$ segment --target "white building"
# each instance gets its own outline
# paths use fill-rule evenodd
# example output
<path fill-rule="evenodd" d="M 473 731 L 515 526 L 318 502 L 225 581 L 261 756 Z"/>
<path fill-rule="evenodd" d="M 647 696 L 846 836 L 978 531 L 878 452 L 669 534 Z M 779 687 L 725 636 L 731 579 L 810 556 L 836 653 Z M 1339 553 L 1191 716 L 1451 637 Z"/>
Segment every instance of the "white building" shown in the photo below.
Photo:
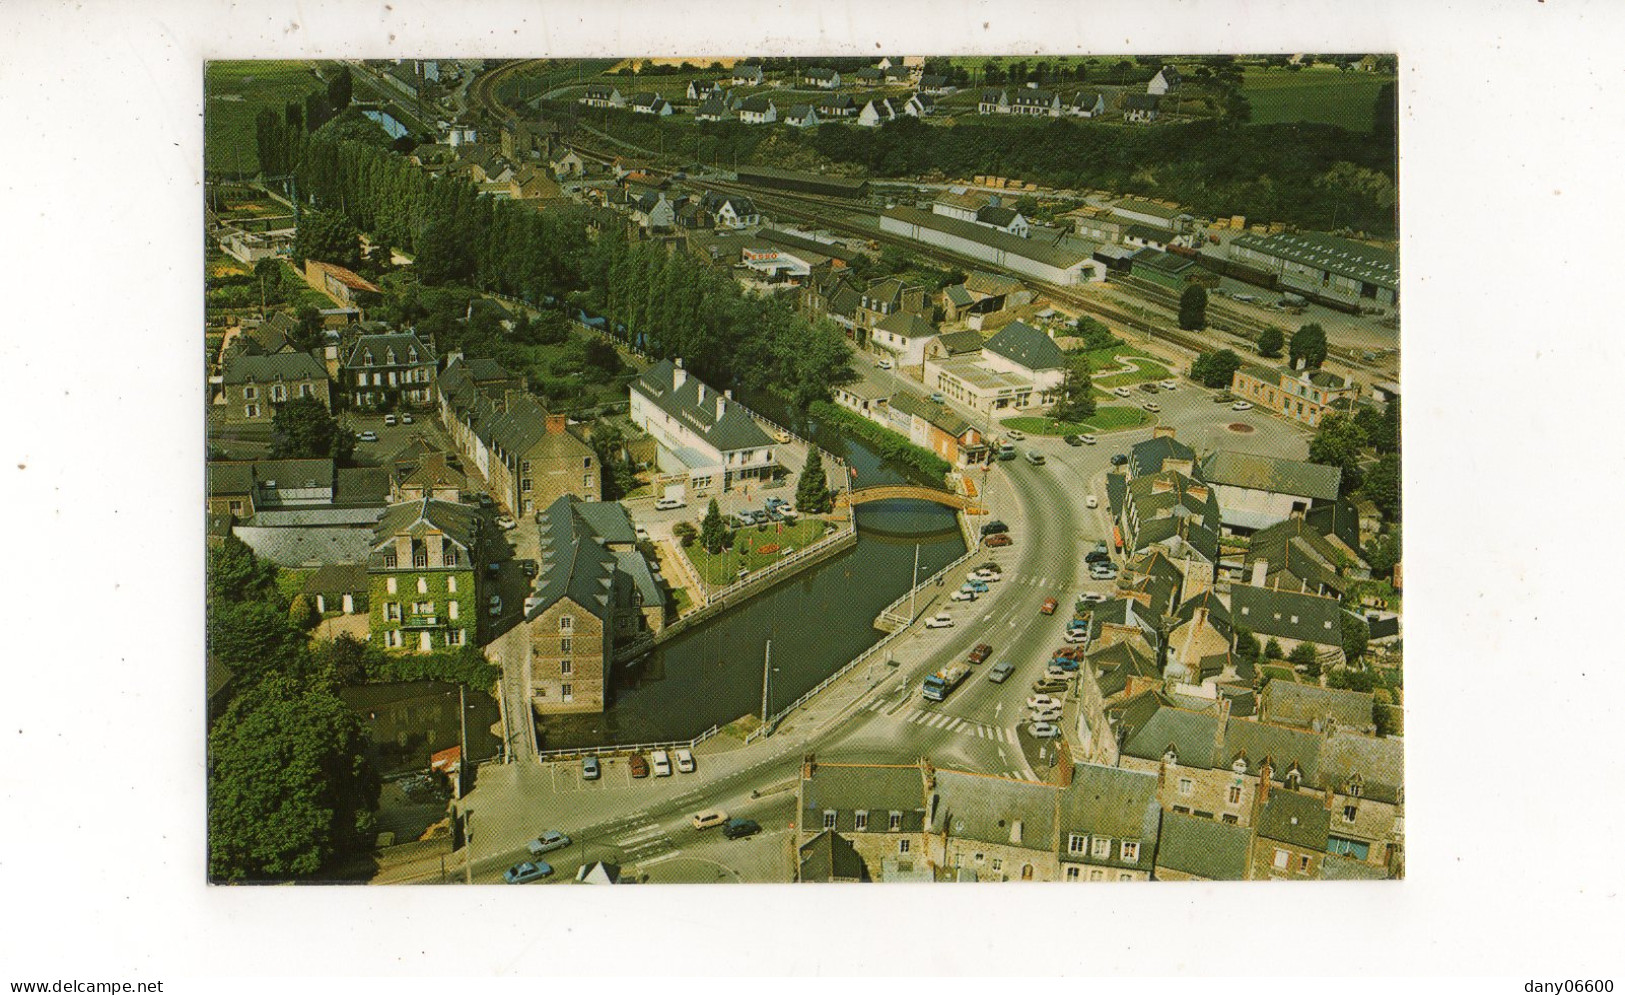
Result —
<path fill-rule="evenodd" d="M 657 440 L 660 469 L 666 473 L 687 475 L 690 497 L 728 490 L 747 482 L 769 478 L 777 464 L 775 444 L 745 408 L 731 399 L 731 391 L 718 392 L 686 372 L 680 360 L 659 362 L 631 383 L 629 417 L 635 425 Z"/>
<path fill-rule="evenodd" d="M 924 360 L 924 381 L 926 386 L 978 411 L 986 413 L 1008 410 L 1021 410 L 1048 405 L 1053 402 L 1064 375 L 1064 355 L 1046 334 L 1018 321 L 1006 326 L 985 343 L 980 353 Z"/>
<path fill-rule="evenodd" d="M 1104 280 L 1105 265 L 1092 257 L 1097 246 L 1068 239 L 1024 238 L 981 224 L 907 207 L 894 207 L 881 212 L 880 226 L 883 231 L 937 246 L 1030 278 L 1062 285 Z"/>

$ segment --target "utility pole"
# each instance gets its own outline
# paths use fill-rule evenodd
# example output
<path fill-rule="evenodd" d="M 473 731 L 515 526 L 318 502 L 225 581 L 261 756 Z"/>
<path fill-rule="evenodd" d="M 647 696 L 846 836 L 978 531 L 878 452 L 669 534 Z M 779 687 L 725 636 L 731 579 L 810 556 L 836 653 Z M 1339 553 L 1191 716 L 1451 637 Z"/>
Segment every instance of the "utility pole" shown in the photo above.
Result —
<path fill-rule="evenodd" d="M 766 644 L 764 659 L 762 702 L 761 709 L 763 728 L 765 729 L 769 718 L 768 711 L 771 647 L 771 638 Z"/>
<path fill-rule="evenodd" d="M 920 549 L 920 544 L 917 542 L 915 554 L 910 596 L 910 621 L 912 622 L 917 618 L 916 609 L 916 603 L 918 584 L 918 576 Z"/>

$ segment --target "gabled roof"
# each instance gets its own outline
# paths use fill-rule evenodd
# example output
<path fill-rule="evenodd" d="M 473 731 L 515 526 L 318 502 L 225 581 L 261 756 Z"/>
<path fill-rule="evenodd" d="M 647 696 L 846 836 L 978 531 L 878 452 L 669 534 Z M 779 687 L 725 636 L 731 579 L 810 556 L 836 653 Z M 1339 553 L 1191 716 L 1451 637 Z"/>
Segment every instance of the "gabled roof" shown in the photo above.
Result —
<path fill-rule="evenodd" d="M 1133 640 L 1122 641 L 1088 652 L 1087 658 L 1091 666 L 1095 668 L 1097 683 L 1103 697 L 1109 698 L 1124 691 L 1131 676 L 1157 678 L 1159 674 L 1155 660 Z"/>
<path fill-rule="evenodd" d="M 1092 107 L 1102 101 L 1101 93 L 1095 91 L 1079 91 L 1074 96 L 1070 106 L 1081 108 L 1087 108 Z"/>
<path fill-rule="evenodd" d="M 982 223 L 1005 229 L 1020 216 L 1016 210 L 1006 207 L 990 205 L 985 205 L 977 210 L 977 220 Z"/>
<path fill-rule="evenodd" d="M 944 294 L 947 300 L 957 307 L 966 307 L 975 302 L 970 296 L 963 284 L 954 284 L 944 288 Z"/>
<path fill-rule="evenodd" d="M 1335 501 L 1338 497 L 1342 473 L 1339 467 L 1263 455 L 1225 450 L 1217 450 L 1204 459 L 1201 466 L 1203 478 L 1211 483 L 1311 498 L 1320 501 Z"/>
<path fill-rule="evenodd" d="M 1341 689 L 1325 688 L 1288 681 L 1272 681 L 1263 691 L 1261 702 L 1264 714 L 1271 723 L 1322 732 L 1325 718 L 1333 718 L 1339 728 L 1365 732 L 1374 725 L 1374 699 L 1372 695 Z"/>
<path fill-rule="evenodd" d="M 1159 105 L 1158 96 L 1147 94 L 1132 93 L 1124 96 L 1123 103 L 1125 110 L 1155 111 Z"/>
<path fill-rule="evenodd" d="M 1265 722 L 1234 720 L 1227 723 L 1222 744 L 1214 766 L 1231 768 L 1239 758 L 1244 760 L 1246 773 L 1259 777 L 1265 760 L 1271 763 L 1271 781 L 1284 783 L 1289 773 L 1296 768 L 1306 789 L 1322 787 L 1320 770 L 1321 738 L 1314 734 Z"/>
<path fill-rule="evenodd" d="M 1172 748 L 1180 765 L 1209 769 L 1222 765 L 1217 754 L 1219 719 L 1216 714 L 1195 712 L 1179 708 L 1160 706 L 1136 728 L 1130 728 L 1121 753 L 1144 760 L 1161 761 Z"/>
<path fill-rule="evenodd" d="M 1055 841 L 1055 788 L 1047 784 L 939 769 L 936 773 L 936 811 L 933 830 L 947 832 L 951 837 L 1039 850 L 1053 850 Z M 1019 841 L 1014 837 L 1019 822 Z"/>
<path fill-rule="evenodd" d="M 381 288 L 345 267 L 315 260 L 307 260 L 307 266 L 313 266 L 331 276 L 347 287 L 352 290 L 374 293 L 381 293 Z"/>
<path fill-rule="evenodd" d="M 838 75 L 834 70 L 820 67 L 806 69 L 803 73 L 803 77 L 808 79 L 823 80 L 830 80 Z"/>
<path fill-rule="evenodd" d="M 686 372 L 681 386 L 674 386 L 676 367 L 671 360 L 663 360 L 643 373 L 631 386 L 662 410 L 676 418 L 721 452 L 770 446 L 774 442 L 738 402 L 724 400 L 722 416 L 718 417 L 718 399 L 725 396 L 706 386 L 696 377 Z"/>
<path fill-rule="evenodd" d="M 1327 786 L 1344 795 L 1351 795 L 1350 785 L 1358 774 L 1360 787 L 1358 795 L 1393 805 L 1403 800 L 1403 741 L 1365 736 L 1352 731 L 1337 731 L 1327 738 L 1321 752 L 1321 776 Z"/>
<path fill-rule="evenodd" d="M 390 349 L 394 349 L 396 365 L 431 364 L 436 360 L 436 352 L 414 331 L 378 334 L 367 334 L 360 336 L 345 363 L 347 370 L 366 367 L 366 358 L 370 353 L 373 366 L 386 366 Z M 415 361 L 408 358 L 412 349 L 416 350 L 417 357 Z"/>
<path fill-rule="evenodd" d="M 1186 814 L 1169 812 L 1163 814 L 1156 858 L 1156 867 L 1180 872 L 1204 879 L 1217 881 L 1245 879 L 1252 836 L 1250 828 Z"/>
<path fill-rule="evenodd" d="M 372 550 L 383 551 L 392 546 L 395 536 L 408 535 L 418 538 L 433 532 L 441 533 L 466 552 L 472 553 L 479 536 L 479 515 L 472 507 L 425 497 L 424 499 L 391 505 L 373 528 Z"/>
<path fill-rule="evenodd" d="M 943 333 L 938 337 L 938 341 L 950 356 L 980 352 L 986 343 L 980 334 L 973 330 L 958 331 Z"/>
<path fill-rule="evenodd" d="M 1230 593 L 1233 623 L 1257 634 L 1263 642 L 1272 636 L 1333 646 L 1342 645 L 1341 606 L 1337 600 L 1314 595 L 1242 585 L 1233 585 Z"/>
<path fill-rule="evenodd" d="M 582 503 L 573 495 L 563 495 L 545 509 L 539 523 L 541 553 L 538 574 L 533 583 L 532 597 L 537 601 L 526 615 L 531 619 L 565 597 L 602 620 L 608 621 L 613 610 L 617 557 L 600 543 L 592 527 L 576 509 Z"/>
<path fill-rule="evenodd" d="M 1258 531 L 1251 537 L 1244 562 L 1248 578 L 1256 563 L 1262 561 L 1268 564 L 1264 587 L 1318 594 L 1324 586 L 1340 592 L 1346 591 L 1349 581 L 1342 576 L 1342 564 L 1349 559 L 1350 554 L 1300 518 L 1292 518 Z"/>
<path fill-rule="evenodd" d="M 925 791 L 921 770 L 916 765 L 835 765 L 816 762 L 810 775 L 801 781 L 803 818 L 800 824 L 807 826 L 823 825 L 823 811 L 832 810 L 843 813 L 866 811 L 872 813 L 872 825 L 885 826 L 884 817 L 875 820 L 874 815 L 895 811 L 914 814 L 914 828 L 918 828 L 925 809 Z"/>
<path fill-rule="evenodd" d="M 799 868 L 798 881 L 807 882 L 868 881 L 867 867 L 849 839 L 831 830 L 824 830 L 798 849 Z"/>
<path fill-rule="evenodd" d="M 741 102 L 739 110 L 747 112 L 764 113 L 774 107 L 769 97 L 760 93 L 746 98 Z"/>
<path fill-rule="evenodd" d="M 980 103 L 991 103 L 995 104 L 1007 101 L 1006 91 L 1000 90 L 990 90 L 983 90 L 980 99 Z"/>
<path fill-rule="evenodd" d="M 1152 865 L 1161 813 L 1157 797 L 1157 778 L 1154 774 L 1100 765 L 1083 763 L 1074 765 L 1072 784 L 1060 792 L 1060 834 L 1077 833 L 1140 841 L 1140 858 L 1136 863 L 1148 868 Z"/>
<path fill-rule="evenodd" d="M 704 116 L 721 118 L 727 116 L 730 112 L 722 99 L 716 95 L 706 99 L 696 107 L 694 113 L 696 117 Z"/>
<path fill-rule="evenodd" d="M 366 567 L 358 563 L 350 564 L 331 564 L 320 567 L 308 578 L 301 589 L 302 593 L 309 595 L 337 595 L 367 591 L 369 585 Z"/>
<path fill-rule="evenodd" d="M 1027 106 L 1050 106 L 1057 100 L 1056 95 L 1051 91 L 1034 88 L 1019 88 L 1014 90 L 1011 99 L 1012 104 Z"/>
<path fill-rule="evenodd" d="M 1048 335 L 1020 321 L 1008 324 L 985 343 L 984 350 L 996 353 L 1009 359 L 1027 369 L 1036 371 L 1058 369 L 1064 365 L 1064 357 L 1060 349 Z"/>
<path fill-rule="evenodd" d="M 1156 436 L 1136 444 L 1130 450 L 1131 460 L 1130 464 L 1136 475 L 1152 475 L 1162 471 L 1164 462 L 1168 460 L 1189 461 L 1194 469 L 1196 465 L 1196 455 L 1193 449 L 1171 436 Z"/>
<path fill-rule="evenodd" d="M 1175 614 L 1185 623 L 1193 620 L 1198 609 L 1206 609 L 1209 624 L 1227 639 L 1232 638 L 1233 628 L 1228 610 L 1223 604 L 1213 590 L 1210 588 L 1186 600 L 1178 608 Z"/>
<path fill-rule="evenodd" d="M 923 338 L 937 335 L 937 328 L 924 318 L 912 312 L 898 311 L 889 315 L 875 326 L 877 331 L 883 331 L 906 338 Z"/>
<path fill-rule="evenodd" d="M 1393 251 L 1327 234 L 1303 232 L 1299 233 L 1267 235 L 1245 233 L 1236 237 L 1230 245 L 1267 254 L 1320 269 L 1375 285 L 1395 289 L 1398 281 L 1397 256 Z"/>
<path fill-rule="evenodd" d="M 1326 849 L 1330 816 L 1322 800 L 1293 792 L 1277 790 L 1272 791 L 1259 816 L 1256 830 L 1258 837 L 1283 842 L 1305 849 L 1324 853 Z"/>
<path fill-rule="evenodd" d="M 1089 260 L 1093 251 L 1092 244 L 1087 251 L 1072 247 L 1079 243 L 1059 242 L 1052 244 L 1036 239 L 1026 238 L 963 219 L 938 214 L 912 207 L 899 206 L 884 209 L 880 215 L 903 223 L 955 235 L 988 247 L 1063 270 L 1070 269 Z"/>
<path fill-rule="evenodd" d="M 327 380 L 326 368 L 309 354 L 300 352 L 285 352 L 266 355 L 237 354 L 228 362 L 223 375 L 223 382 L 227 384 L 258 383 L 269 383 L 281 380 Z"/>

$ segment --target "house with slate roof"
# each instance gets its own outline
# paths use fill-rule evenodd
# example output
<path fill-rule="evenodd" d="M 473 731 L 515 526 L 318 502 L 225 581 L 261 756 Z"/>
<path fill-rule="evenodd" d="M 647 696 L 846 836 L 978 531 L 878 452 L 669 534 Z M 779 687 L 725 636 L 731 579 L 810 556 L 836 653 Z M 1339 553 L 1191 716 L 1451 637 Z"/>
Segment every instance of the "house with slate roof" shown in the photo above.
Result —
<path fill-rule="evenodd" d="M 822 119 L 829 120 L 855 118 L 861 109 L 851 94 L 830 94 L 821 99 L 816 106 L 817 112 Z"/>
<path fill-rule="evenodd" d="M 914 443 L 932 451 L 955 466 L 963 466 L 986 453 L 981 431 L 950 409 L 905 389 L 891 395 L 886 410 L 875 412 L 882 416 L 874 420 L 905 435 Z"/>
<path fill-rule="evenodd" d="M 1254 586 L 1337 598 L 1341 598 L 1357 580 L 1369 579 L 1369 571 L 1358 553 L 1350 549 L 1337 537 L 1324 535 L 1304 519 L 1296 517 L 1271 526 L 1253 534 L 1243 558 L 1241 576 Z"/>
<path fill-rule="evenodd" d="M 798 848 L 796 882 L 803 883 L 867 882 L 872 880 L 861 856 L 848 838 L 826 829 Z"/>
<path fill-rule="evenodd" d="M 391 506 L 373 528 L 366 566 L 369 579 L 370 639 L 385 650 L 426 653 L 480 643 L 484 566 L 490 551 L 477 510 L 460 504 L 425 499 Z"/>
<path fill-rule="evenodd" d="M 368 614 L 368 596 L 370 581 L 365 564 L 354 563 L 328 565 L 318 568 L 306 581 L 301 590 L 319 614 Z"/>
<path fill-rule="evenodd" d="M 1200 683 L 1211 678 L 1236 677 L 1235 665 L 1231 650 L 1235 638 L 1228 610 L 1213 590 L 1209 589 L 1185 600 L 1174 613 L 1178 621 L 1168 634 L 1164 676 L 1171 680 Z"/>
<path fill-rule="evenodd" d="M 1105 109 L 1105 102 L 1101 93 L 1097 91 L 1078 91 L 1067 105 L 1066 111 L 1069 115 L 1082 118 L 1092 118 L 1104 113 Z"/>
<path fill-rule="evenodd" d="M 482 389 L 476 378 L 476 367 L 461 359 L 454 361 L 440 380 L 440 418 L 462 459 L 476 468 L 487 484 L 487 490 L 503 509 L 515 516 L 529 516 L 564 495 L 571 495 L 594 502 L 601 496 L 601 465 L 593 448 L 569 430 L 565 416 L 551 414 L 529 393 L 509 387 L 497 388 L 506 378 L 489 376 L 490 390 Z"/>
<path fill-rule="evenodd" d="M 872 330 L 871 341 L 874 346 L 890 354 L 899 365 L 918 365 L 924 361 L 926 346 L 938 333 L 937 328 L 915 311 L 896 311 L 877 323 Z"/>
<path fill-rule="evenodd" d="M 701 205 L 706 212 L 714 217 L 715 227 L 723 229 L 737 229 L 759 225 L 761 220 L 758 212 L 750 198 L 735 194 L 720 194 L 708 191 L 701 200 Z"/>
<path fill-rule="evenodd" d="M 809 759 L 803 764 L 797 787 L 796 843 L 798 851 L 825 833 L 840 836 L 860 857 L 869 880 L 884 880 L 883 863 L 894 858 L 912 865 L 926 863 L 927 777 L 920 765 L 873 765 L 820 763 Z"/>
<path fill-rule="evenodd" d="M 657 93 L 641 93 L 633 97 L 629 103 L 631 108 L 634 113 L 648 114 L 662 117 L 671 115 L 674 111 L 672 105 Z"/>
<path fill-rule="evenodd" d="M 1339 497 L 1342 468 L 1251 453 L 1217 450 L 1202 460 L 1200 475 L 1218 491 L 1223 524 L 1237 534 L 1248 534 L 1305 514 L 1310 508 L 1335 502 Z"/>
<path fill-rule="evenodd" d="M 1336 729 L 1327 736 L 1321 751 L 1321 775 L 1332 798 L 1328 828 L 1328 853 L 1387 869 L 1390 874 L 1403 874 L 1404 830 L 1403 741 L 1395 739 L 1364 736 L 1352 730 Z"/>
<path fill-rule="evenodd" d="M 1327 413 L 1338 411 L 1346 413 L 1360 395 L 1360 386 L 1356 383 L 1325 370 L 1296 371 L 1244 363 L 1234 373 L 1231 389 L 1236 395 L 1300 423 L 1317 426 Z"/>
<path fill-rule="evenodd" d="M 637 548 L 635 530 L 624 507 L 614 502 L 583 502 L 570 494 L 553 501 L 539 516 L 540 548 L 538 572 L 523 606 L 525 695 L 538 715 L 601 712 L 605 707 L 609 669 L 618 650 L 659 633 L 664 628 L 668 597 Z"/>
<path fill-rule="evenodd" d="M 1291 791 L 1271 791 L 1266 781 L 1260 788 L 1257 800 L 1253 843 L 1249 864 L 1249 878 L 1259 880 L 1314 880 L 1320 877 L 1321 864 L 1327 852 L 1330 819 L 1329 796 L 1326 801 Z"/>
<path fill-rule="evenodd" d="M 1271 681 L 1260 696 L 1260 719 L 1271 723 L 1318 732 L 1329 732 L 1336 728 L 1369 736 L 1376 732 L 1373 695 L 1344 689 L 1325 688 L 1288 681 Z"/>
<path fill-rule="evenodd" d="M 1007 92 L 1003 90 L 984 90 L 979 99 L 978 106 L 978 114 L 1006 114 L 1010 113 L 1011 104 Z"/>
<path fill-rule="evenodd" d="M 829 68 L 814 67 L 803 71 L 802 82 L 823 89 L 833 90 L 839 88 L 841 84 L 841 77 L 839 72 Z"/>
<path fill-rule="evenodd" d="M 943 333 L 926 346 L 926 359 L 944 359 L 963 356 L 974 356 L 980 354 L 985 341 L 979 332 L 972 330 L 963 330 Z"/>
<path fill-rule="evenodd" d="M 927 826 L 927 853 L 940 872 L 953 875 L 956 880 L 995 881 L 1056 881 L 1061 879 L 1056 845 L 1058 788 L 1047 784 L 958 771 L 936 770 L 928 774 L 933 789 L 929 801 L 930 819 Z"/>
<path fill-rule="evenodd" d="M 436 451 L 422 453 L 413 461 L 394 461 L 390 467 L 390 503 L 397 503 L 421 500 L 425 498 L 456 503 L 462 503 L 462 495 L 469 491 L 468 478 L 451 464 L 447 453 Z"/>
<path fill-rule="evenodd" d="M 1109 478 L 1108 496 L 1125 552 L 1130 556 L 1160 545 L 1169 559 L 1180 565 L 1186 579 L 1188 593 L 1211 584 L 1219 557 L 1220 512 L 1215 494 L 1206 484 L 1175 469 L 1168 469 L 1158 473 L 1131 479 L 1116 493 Z M 1206 584 L 1193 584 L 1192 580 L 1203 580 Z"/>
<path fill-rule="evenodd" d="M 1125 122 L 1132 123 L 1152 123 L 1159 117 L 1159 96 L 1144 94 L 1128 94 L 1123 97 L 1122 104 Z"/>
<path fill-rule="evenodd" d="M 1149 774 L 1118 768 L 1088 764 L 1075 765 L 1071 785 L 1059 792 L 1058 843 L 1062 880 L 1070 882 L 1114 882 L 1150 880 L 1154 864 L 1163 813 L 1157 799 L 1158 781 Z"/>
<path fill-rule="evenodd" d="M 974 222 L 1022 238 L 1028 237 L 1031 225 L 1019 212 L 1011 208 L 991 204 L 987 204 L 977 210 Z"/>
<path fill-rule="evenodd" d="M 1131 446 L 1127 467 L 1130 478 L 1154 475 L 1166 471 L 1176 471 L 1189 477 L 1202 479 L 1197 469 L 1197 459 L 1194 450 L 1177 440 L 1175 427 L 1159 425 L 1154 427 L 1151 438 Z"/>
<path fill-rule="evenodd" d="M 1238 881 L 1247 879 L 1253 832 L 1249 828 L 1167 811 L 1163 816 L 1155 861 L 1154 878 L 1167 881 Z"/>
<path fill-rule="evenodd" d="M 720 96 L 711 96 L 700 103 L 693 112 L 694 119 L 698 122 L 732 120 L 735 114 Z"/>
<path fill-rule="evenodd" d="M 697 79 L 689 82 L 686 92 L 686 100 L 698 102 L 714 97 L 720 97 L 722 90 L 720 84 L 714 81 Z"/>
<path fill-rule="evenodd" d="M 1059 117 L 1062 111 L 1062 103 L 1059 96 L 1053 92 L 1032 86 L 1014 90 L 1009 99 L 1009 113 L 1017 115 Z"/>
<path fill-rule="evenodd" d="M 414 331 L 373 334 L 361 334 L 343 364 L 340 381 L 349 392 L 353 406 L 359 410 L 376 410 L 397 407 L 426 408 L 434 402 L 437 358 L 432 339 L 425 340 Z"/>
<path fill-rule="evenodd" d="M 816 127 L 820 123 L 817 113 L 811 105 L 805 104 L 798 104 L 791 106 L 784 119 L 788 126 L 804 129 Z"/>
<path fill-rule="evenodd" d="M 1054 401 L 1054 393 L 1061 383 L 1065 361 L 1060 349 L 1046 333 L 1017 320 L 1005 326 L 985 342 L 982 352 L 982 363 L 991 370 L 1025 379 L 1031 384 L 1025 395 L 1018 391 L 1013 406 L 1024 408 L 1034 404 L 1046 405 Z"/>
<path fill-rule="evenodd" d="M 1162 67 L 1159 71 L 1147 84 L 1146 93 L 1155 96 L 1162 96 L 1172 92 L 1176 92 L 1181 86 L 1182 79 L 1177 67 L 1170 65 Z"/>
<path fill-rule="evenodd" d="M 919 80 L 919 88 L 922 93 L 935 96 L 949 94 L 955 90 L 945 75 L 937 74 L 922 74 Z"/>
<path fill-rule="evenodd" d="M 686 475 L 691 498 L 717 491 L 727 491 L 749 482 L 770 479 L 779 465 L 774 443 L 745 407 L 732 399 L 730 391 L 718 392 L 683 369 L 680 359 L 660 361 L 630 384 L 630 421 L 656 440 L 662 472 Z"/>
<path fill-rule="evenodd" d="M 1240 584 L 1231 587 L 1231 617 L 1234 625 L 1247 629 L 1263 644 L 1275 639 L 1286 657 L 1300 644 L 1311 645 L 1323 669 L 1341 665 L 1344 661 L 1341 621 L 1343 610 L 1339 600 L 1313 595 Z"/>
<path fill-rule="evenodd" d="M 922 118 L 934 114 L 937 106 L 935 97 L 922 91 L 911 94 L 901 108 L 904 114 L 917 118 Z"/>
<path fill-rule="evenodd" d="M 778 118 L 777 108 L 769 97 L 760 93 L 746 98 L 738 105 L 738 118 L 742 124 L 768 124 L 776 122 Z"/>
<path fill-rule="evenodd" d="M 757 86 L 762 85 L 764 79 L 762 67 L 758 64 L 751 64 L 741 63 L 734 67 L 731 81 L 734 86 Z"/>
<path fill-rule="evenodd" d="M 310 354 L 292 351 L 263 355 L 251 354 L 244 350 L 232 357 L 226 366 L 223 376 L 222 418 L 228 425 L 271 424 L 278 405 L 292 399 L 303 397 L 315 398 L 325 407 L 330 407 L 329 382 L 325 367 Z"/>
<path fill-rule="evenodd" d="M 863 127 L 876 127 L 893 120 L 898 116 L 898 112 L 892 105 L 890 99 L 882 98 L 866 102 L 862 109 L 858 114 L 854 123 Z"/>
<path fill-rule="evenodd" d="M 594 84 L 587 87 L 578 102 L 589 107 L 606 108 L 625 108 L 626 100 L 614 86 L 599 84 Z"/>

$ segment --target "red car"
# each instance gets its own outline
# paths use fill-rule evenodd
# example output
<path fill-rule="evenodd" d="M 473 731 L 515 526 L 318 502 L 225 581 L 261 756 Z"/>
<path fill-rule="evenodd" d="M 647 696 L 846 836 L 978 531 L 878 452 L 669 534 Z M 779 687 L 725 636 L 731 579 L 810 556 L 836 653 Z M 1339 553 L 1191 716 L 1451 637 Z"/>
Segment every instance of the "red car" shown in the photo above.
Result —
<path fill-rule="evenodd" d="M 1057 599 L 1053 597 L 1045 598 L 1040 610 L 1043 615 L 1053 615 L 1058 607 L 1058 603 Z"/>
<path fill-rule="evenodd" d="M 979 664 L 983 662 L 990 656 L 992 647 L 988 644 L 983 643 L 974 647 L 968 658 L 970 663 L 975 664 Z"/>
<path fill-rule="evenodd" d="M 996 534 L 985 538 L 985 544 L 987 547 L 994 548 L 1011 545 L 1013 541 L 1008 534 Z"/>
<path fill-rule="evenodd" d="M 646 760 L 641 753 L 632 753 L 629 757 L 629 768 L 631 776 L 635 778 L 640 778 L 647 777 L 649 773 L 649 768 Z"/>

